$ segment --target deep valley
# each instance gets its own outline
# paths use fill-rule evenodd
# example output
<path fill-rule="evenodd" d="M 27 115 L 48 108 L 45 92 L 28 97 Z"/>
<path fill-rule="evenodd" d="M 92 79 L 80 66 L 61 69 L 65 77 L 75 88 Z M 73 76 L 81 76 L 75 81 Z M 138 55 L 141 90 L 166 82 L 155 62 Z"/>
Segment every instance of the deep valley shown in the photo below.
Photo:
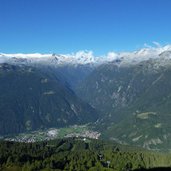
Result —
<path fill-rule="evenodd" d="M 1 139 L 0 148 L 0 170 L 12 171 L 29 170 L 99 170 L 138 170 L 163 167 L 167 169 L 171 166 L 170 158 L 171 142 L 171 112 L 171 56 L 170 45 L 158 51 L 151 53 L 150 49 L 144 49 L 148 52 L 141 54 L 138 52 L 131 53 L 113 60 L 103 60 L 88 58 L 86 55 L 79 58 L 63 56 L 54 54 L 40 58 L 16 57 L 1 55 L 0 72 L 0 135 Z"/>

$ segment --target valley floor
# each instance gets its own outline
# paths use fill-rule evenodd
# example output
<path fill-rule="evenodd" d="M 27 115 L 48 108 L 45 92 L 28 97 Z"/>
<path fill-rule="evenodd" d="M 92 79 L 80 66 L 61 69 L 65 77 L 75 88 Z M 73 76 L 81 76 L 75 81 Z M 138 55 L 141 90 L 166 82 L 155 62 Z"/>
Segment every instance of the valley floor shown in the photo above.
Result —
<path fill-rule="evenodd" d="M 101 134 L 99 132 L 95 131 L 94 131 L 87 125 L 75 125 L 73 126 L 61 128 L 52 128 L 44 130 L 40 130 L 24 133 L 19 134 L 10 136 L 5 136 L 0 138 L 7 141 L 25 142 L 32 142 L 52 140 L 58 138 L 63 138 L 76 137 L 80 137 L 86 140 L 86 138 L 97 139 L 99 138 Z"/>

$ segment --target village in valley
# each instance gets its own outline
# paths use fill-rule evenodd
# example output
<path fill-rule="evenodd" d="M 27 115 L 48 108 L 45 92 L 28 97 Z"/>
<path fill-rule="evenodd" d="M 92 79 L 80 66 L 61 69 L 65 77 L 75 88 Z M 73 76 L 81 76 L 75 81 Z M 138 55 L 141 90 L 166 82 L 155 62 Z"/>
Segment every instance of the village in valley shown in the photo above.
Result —
<path fill-rule="evenodd" d="M 0 138 L 8 141 L 25 142 L 30 143 L 40 141 L 51 140 L 59 138 L 67 138 L 71 137 L 82 138 L 85 142 L 86 138 L 93 139 L 99 139 L 101 133 L 100 133 L 96 131 L 91 130 L 86 126 L 88 125 L 76 125 L 72 126 L 64 128 L 52 128 L 44 130 L 39 130 L 26 133 L 23 133 L 11 136 L 2 137 Z"/>

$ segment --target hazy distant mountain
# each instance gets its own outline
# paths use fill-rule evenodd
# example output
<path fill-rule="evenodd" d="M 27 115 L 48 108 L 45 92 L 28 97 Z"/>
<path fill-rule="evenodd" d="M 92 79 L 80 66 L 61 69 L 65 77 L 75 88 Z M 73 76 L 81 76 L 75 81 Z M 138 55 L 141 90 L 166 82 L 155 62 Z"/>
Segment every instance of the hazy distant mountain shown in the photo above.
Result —
<path fill-rule="evenodd" d="M 137 64 L 137 63 L 151 59 L 160 59 L 162 54 L 164 56 L 170 59 L 171 45 L 166 45 L 168 46 L 158 47 L 154 47 L 144 48 L 136 51 L 130 52 L 123 52 L 119 53 L 111 52 L 103 56 L 94 56 L 92 51 L 79 51 L 75 53 L 69 54 L 42 54 L 38 53 L 30 54 L 20 54 L 22 53 L 16 54 L 11 54 L 1 53 L 0 56 L 0 63 L 2 63 L 7 62 L 5 63 L 19 64 L 36 65 L 38 64 L 55 66 L 64 65 L 84 65 L 86 64 L 93 65 L 97 66 L 102 64 L 114 61 L 118 61 L 121 65 L 130 65 Z"/>

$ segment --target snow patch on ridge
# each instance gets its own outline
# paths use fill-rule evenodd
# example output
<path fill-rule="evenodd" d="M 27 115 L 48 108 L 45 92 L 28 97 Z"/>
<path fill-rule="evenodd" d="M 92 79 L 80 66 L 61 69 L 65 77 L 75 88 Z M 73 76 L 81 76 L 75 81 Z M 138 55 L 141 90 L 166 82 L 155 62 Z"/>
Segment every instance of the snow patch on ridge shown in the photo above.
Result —
<path fill-rule="evenodd" d="M 43 54 L 39 53 L 25 54 L 21 53 L 13 54 L 0 53 L 0 63 L 8 62 L 15 63 L 23 63 L 27 62 L 32 63 L 53 64 L 56 65 L 61 64 L 59 65 L 66 64 L 98 64 L 96 65 L 101 64 L 107 62 L 117 62 L 124 65 L 125 64 L 136 64 L 142 61 L 148 60 L 151 59 L 157 59 L 164 58 L 171 59 L 171 45 L 161 46 L 156 42 L 154 42 L 155 46 L 156 47 L 147 46 L 147 45 L 143 48 L 139 50 L 131 52 L 122 52 L 118 53 L 114 52 L 110 52 L 107 54 L 103 56 L 98 56 L 100 57 L 94 56 L 94 55 L 92 51 L 79 51 L 75 53 L 67 54 Z"/>

